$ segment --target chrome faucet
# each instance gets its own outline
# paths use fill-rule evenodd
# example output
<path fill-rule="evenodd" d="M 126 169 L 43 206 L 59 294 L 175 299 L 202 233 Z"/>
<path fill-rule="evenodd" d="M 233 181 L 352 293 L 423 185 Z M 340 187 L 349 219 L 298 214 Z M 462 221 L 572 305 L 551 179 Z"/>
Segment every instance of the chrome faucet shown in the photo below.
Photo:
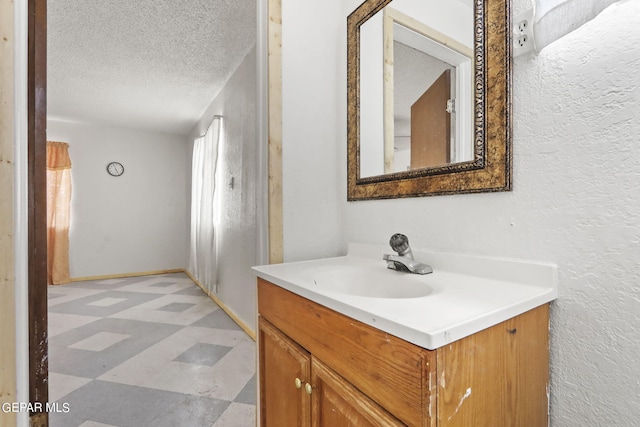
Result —
<path fill-rule="evenodd" d="M 398 255 L 383 254 L 383 258 L 387 263 L 388 268 L 401 271 L 418 274 L 425 274 L 432 273 L 433 271 L 432 267 L 415 260 L 409 244 L 408 238 L 405 235 L 398 233 L 391 236 L 389 243 L 391 247 Z"/>

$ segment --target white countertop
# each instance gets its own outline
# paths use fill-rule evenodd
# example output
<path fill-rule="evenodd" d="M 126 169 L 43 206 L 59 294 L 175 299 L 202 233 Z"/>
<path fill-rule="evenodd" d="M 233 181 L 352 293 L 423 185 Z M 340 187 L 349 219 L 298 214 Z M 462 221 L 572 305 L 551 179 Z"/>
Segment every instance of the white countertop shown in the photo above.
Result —
<path fill-rule="evenodd" d="M 419 275 L 389 270 L 382 258 L 383 253 L 394 253 L 382 246 L 350 244 L 347 256 L 253 267 L 259 277 L 301 296 L 388 333 L 425 348 L 435 349 L 511 318 L 557 298 L 557 267 L 552 264 L 511 259 L 414 251 L 415 259 L 433 266 L 433 274 Z M 334 278 L 342 271 L 367 271 L 367 281 L 374 277 L 392 287 L 400 281 L 423 282 L 431 291 L 428 295 L 414 298 L 387 298 L 351 295 L 326 289 L 317 281 L 331 271 Z"/>

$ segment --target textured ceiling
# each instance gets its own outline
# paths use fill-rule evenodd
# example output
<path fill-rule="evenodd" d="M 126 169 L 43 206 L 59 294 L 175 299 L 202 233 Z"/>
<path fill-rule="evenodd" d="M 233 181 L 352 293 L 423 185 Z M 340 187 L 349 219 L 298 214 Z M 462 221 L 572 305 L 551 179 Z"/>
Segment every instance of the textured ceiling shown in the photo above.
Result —
<path fill-rule="evenodd" d="M 254 0 L 48 0 L 48 115 L 54 118 L 95 122 L 181 134 L 187 134 L 256 41 L 256 4 Z"/>

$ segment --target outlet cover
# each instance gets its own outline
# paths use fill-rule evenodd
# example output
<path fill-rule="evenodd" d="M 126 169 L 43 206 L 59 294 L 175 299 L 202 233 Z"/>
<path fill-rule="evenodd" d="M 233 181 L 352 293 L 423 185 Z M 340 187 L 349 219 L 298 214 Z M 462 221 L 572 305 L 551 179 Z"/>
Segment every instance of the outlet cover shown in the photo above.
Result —
<path fill-rule="evenodd" d="M 513 21 L 513 56 L 515 57 L 530 53 L 534 51 L 534 38 L 533 29 L 534 9 L 532 8 L 515 17 Z"/>

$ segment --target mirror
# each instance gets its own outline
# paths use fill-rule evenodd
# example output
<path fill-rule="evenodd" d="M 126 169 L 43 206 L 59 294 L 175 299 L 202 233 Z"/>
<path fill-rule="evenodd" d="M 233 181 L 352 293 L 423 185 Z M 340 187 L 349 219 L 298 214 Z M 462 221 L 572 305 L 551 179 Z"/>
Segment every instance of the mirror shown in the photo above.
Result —
<path fill-rule="evenodd" d="M 362 128 L 360 140 L 360 177 L 366 177 L 473 160 L 472 120 L 472 104 L 473 12 L 470 4 L 452 1 L 440 5 L 437 14 L 429 14 L 429 5 L 421 0 L 395 0 L 360 26 L 360 123 L 380 123 L 383 129 Z M 437 30 L 436 25 L 443 31 L 450 27 L 449 35 Z"/>
<path fill-rule="evenodd" d="M 510 8 L 509 0 L 366 0 L 348 18 L 348 200 L 354 200 L 511 190 L 510 96 L 511 70 L 511 34 L 508 28 Z"/>

